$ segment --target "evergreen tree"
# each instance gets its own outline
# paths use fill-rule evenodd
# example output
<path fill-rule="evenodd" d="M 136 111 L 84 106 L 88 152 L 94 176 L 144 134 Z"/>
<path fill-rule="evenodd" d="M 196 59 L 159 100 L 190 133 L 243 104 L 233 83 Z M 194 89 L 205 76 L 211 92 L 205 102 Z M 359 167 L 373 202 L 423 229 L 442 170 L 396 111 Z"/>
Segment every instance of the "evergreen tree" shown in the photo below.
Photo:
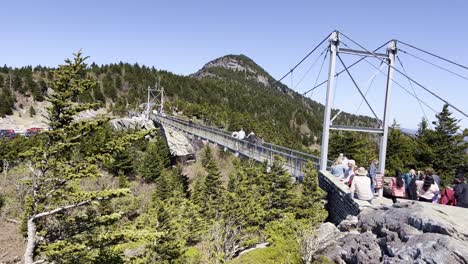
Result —
<path fill-rule="evenodd" d="M 33 106 L 31 105 L 29 109 L 30 117 L 32 117 L 36 115 L 36 112 Z"/>
<path fill-rule="evenodd" d="M 157 180 L 160 176 L 163 169 L 169 167 L 169 151 L 167 145 L 161 137 L 157 137 L 155 141 L 149 143 L 147 148 L 143 156 L 139 166 L 139 172 L 144 179 L 149 182 Z"/>
<path fill-rule="evenodd" d="M 336 132 L 333 132 L 330 141 L 330 151 L 329 156 L 331 160 L 337 158 L 340 153 L 344 153 L 347 158 L 355 160 L 357 165 L 365 167 L 369 166 L 372 160 L 377 157 L 377 144 L 370 139 L 369 135 L 365 134 L 359 134 L 355 132 L 345 132 L 340 131 Z"/>
<path fill-rule="evenodd" d="M 452 183 L 457 167 L 462 166 L 464 161 L 464 146 L 461 144 L 462 138 L 458 133 L 459 128 L 458 123 L 460 121 L 453 117 L 446 103 L 443 107 L 442 111 L 436 115 L 437 121 L 433 122 L 435 128 L 432 148 L 434 149 L 435 158 L 433 163 L 435 172 L 440 174 L 444 185 Z"/>
<path fill-rule="evenodd" d="M 225 190 L 221 180 L 221 175 L 217 166 L 215 163 L 211 154 L 211 150 L 205 150 L 205 168 L 207 175 L 203 177 L 197 181 L 194 188 L 194 192 L 192 196 L 193 201 L 200 207 L 201 211 L 205 218 L 211 221 L 216 217 L 219 217 L 221 212 L 225 193 Z"/>
<path fill-rule="evenodd" d="M 407 171 L 410 167 L 414 167 L 416 161 L 414 158 L 415 147 L 414 143 L 412 139 L 401 132 L 399 124 L 394 121 L 390 130 L 388 138 L 388 146 L 386 156 L 386 170 L 388 171 L 390 176 L 396 175 L 396 171 L 402 172 Z"/>
<path fill-rule="evenodd" d="M 124 241 L 127 236 L 123 233 L 114 234 L 101 228 L 121 217 L 119 213 L 103 214 L 90 214 L 88 210 L 94 210 L 95 204 L 129 194 L 129 189 L 115 189 L 87 191 L 81 189 L 79 184 L 82 180 L 99 176 L 97 164 L 110 156 L 107 154 L 125 148 L 128 142 L 138 135 L 133 135 L 122 137 L 110 142 L 100 152 L 86 155 L 80 152 L 79 140 L 101 129 L 106 121 L 101 119 L 74 121 L 74 116 L 81 111 L 91 108 L 93 104 L 73 104 L 72 99 L 87 89 L 91 89 L 96 83 L 82 77 L 86 67 L 85 60 L 79 51 L 73 60 L 68 60 L 55 71 L 55 75 L 51 87 L 54 92 L 48 99 L 51 105 L 47 107 L 50 131 L 44 131 L 43 135 L 46 139 L 24 154 L 31 160 L 30 188 L 26 201 L 24 211 L 24 218 L 27 223 L 27 243 L 24 259 L 25 264 L 31 264 L 38 253 L 60 262 L 53 256 L 60 256 L 65 260 L 87 256 L 90 262 L 97 259 L 106 257 L 109 247 Z M 48 232 L 58 225 L 63 227 L 63 232 Z M 80 228 L 76 226 L 84 222 L 91 223 Z M 84 214 L 87 221 L 80 220 Z M 47 239 L 38 239 L 39 234 Z M 104 236 L 100 233 L 105 232 L 108 234 Z M 88 211 L 83 213 L 80 209 Z"/>
<path fill-rule="evenodd" d="M 271 212 L 268 217 L 272 219 L 278 218 L 281 214 L 287 212 L 291 212 L 293 207 L 293 202 L 295 201 L 296 195 L 293 188 L 292 178 L 290 174 L 283 168 L 283 163 L 280 159 L 276 158 L 273 163 L 270 170 L 266 175 L 263 188 L 267 191 L 266 195 L 267 197 L 265 210 Z"/>
<path fill-rule="evenodd" d="M 417 138 L 416 139 L 414 153 L 414 157 L 416 161 L 416 167 L 423 169 L 429 167 L 433 167 L 433 163 L 435 156 L 434 150 L 431 146 L 434 140 L 434 131 L 428 127 L 428 122 L 424 117 L 421 122 L 418 126 Z"/>
<path fill-rule="evenodd" d="M 322 222 L 327 218 L 328 214 L 324 207 L 323 201 L 326 197 L 326 193 L 319 187 L 318 176 L 317 172 L 313 163 L 309 161 L 306 164 L 304 168 L 304 180 L 302 184 L 302 191 L 297 203 L 297 209 L 296 218 L 301 219 L 305 219 L 309 221 L 314 225 L 316 225 Z"/>

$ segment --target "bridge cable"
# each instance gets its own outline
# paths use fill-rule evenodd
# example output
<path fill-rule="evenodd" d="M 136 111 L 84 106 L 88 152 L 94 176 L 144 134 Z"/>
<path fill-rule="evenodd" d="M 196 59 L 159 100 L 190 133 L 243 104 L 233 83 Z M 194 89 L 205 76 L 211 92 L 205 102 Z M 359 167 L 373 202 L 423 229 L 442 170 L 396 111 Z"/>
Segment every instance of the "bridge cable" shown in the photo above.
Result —
<path fill-rule="evenodd" d="M 381 61 L 381 63 L 378 70 L 372 75 L 368 81 L 369 84 L 366 90 L 365 95 L 366 97 L 378 74 L 382 68 L 384 64 Z M 362 99 L 355 113 L 356 116 L 358 113 L 363 103 L 363 101 Z"/>
<path fill-rule="evenodd" d="M 398 40 L 398 42 L 412 48 L 417 50 L 419 51 L 435 57 L 439 59 L 443 60 L 450 63 L 465 69 L 468 70 L 468 66 L 465 66 L 453 61 L 442 57 L 433 53 L 424 50 L 407 43 L 404 42 L 400 40 Z"/>
<path fill-rule="evenodd" d="M 401 88 L 406 92 L 417 99 L 419 103 L 421 103 L 423 104 L 435 113 L 438 113 L 438 111 L 437 111 L 417 96 L 415 91 L 412 85 L 412 82 L 409 82 L 413 89 L 414 93 L 414 94 L 409 91 L 408 89 L 403 86 L 398 82 L 392 78 L 391 81 Z M 383 72 L 381 67 L 378 67 L 371 63 L 366 57 L 367 56 L 363 56 L 364 61 L 386 77 L 388 77 L 387 73 Z M 346 43 L 342 42 L 345 46 L 349 47 Z M 381 65 L 383 65 L 383 62 L 381 62 Z M 423 112 L 425 115 L 424 111 L 423 109 Z"/>
<path fill-rule="evenodd" d="M 393 79 L 392 78 L 393 83 L 395 83 L 398 87 L 402 88 L 405 92 L 412 96 L 416 99 L 421 103 L 430 109 L 433 113 L 438 114 L 439 112 L 433 108 L 427 103 L 421 99 L 415 94 L 414 94 L 402 85 Z M 376 69 L 380 69 L 378 67 L 374 65 L 366 59 L 364 61 Z M 383 75 L 387 77 L 388 76 L 385 72 L 381 71 L 380 71 Z M 462 135 L 464 131 L 460 128 L 458 130 Z M 429 124 L 432 130 L 432 125 L 430 121 Z M 429 122 L 429 120 L 426 115 L 425 117 Z"/>
<path fill-rule="evenodd" d="M 315 81 L 314 85 L 315 87 L 321 74 L 323 69 L 323 67 L 325 63 L 326 59 L 328 55 L 328 51 L 325 55 L 323 60 L 318 74 Z M 313 90 L 310 96 L 311 99 L 313 96 Z M 327 47 L 327 52 L 329 48 L 330 47 Z"/>
<path fill-rule="evenodd" d="M 341 63 L 345 69 L 347 73 L 351 79 L 353 83 L 368 106 L 379 123 L 381 126 L 381 122 L 377 115 L 370 104 L 367 100 L 365 96 L 362 92 L 361 90 L 352 76 L 345 64 L 341 58 L 341 57 L 338 53 L 337 56 Z"/>
<path fill-rule="evenodd" d="M 420 57 L 405 51 L 401 49 L 398 49 L 398 51 L 400 51 L 412 57 L 424 62 L 442 70 L 443 70 L 457 76 L 463 79 L 468 80 L 468 77 L 466 77 L 455 72 L 438 65 L 422 58 Z"/>
<path fill-rule="evenodd" d="M 328 45 L 320 54 L 316 59 L 310 66 L 307 70 L 303 75 L 299 81 L 298 81 L 294 87 L 294 89 L 296 89 L 300 83 L 304 80 L 307 75 L 311 70 L 315 64 L 319 61 L 320 57 L 328 50 Z M 327 56 L 326 54 L 325 58 Z"/>
<path fill-rule="evenodd" d="M 466 117 L 468 117 L 466 113 L 447 101 L 447 100 L 438 95 L 418 82 L 416 81 L 412 78 L 405 74 L 401 71 L 393 66 L 392 66 L 386 61 L 375 55 L 375 53 L 368 50 L 364 47 L 341 32 L 340 33 L 340 34 L 364 50 L 369 53 L 374 57 L 382 61 L 397 72 L 401 74 L 410 80 L 417 85 L 425 90 L 429 93 L 443 102 L 450 106 L 458 112 L 465 116 Z"/>
<path fill-rule="evenodd" d="M 328 82 L 328 79 L 323 81 L 319 84 L 314 86 L 314 87 L 303 93 L 303 97 L 304 96 L 308 93 L 316 89 L 324 84 Z M 351 68 L 360 62 L 365 59 L 365 56 L 362 56 L 361 58 L 353 63 L 349 66 L 348 67 L 349 70 Z M 388 41 L 382 45 L 374 50 L 373 52 L 375 52 L 377 51 L 388 44 L 390 42 Z M 335 78 L 336 77 L 345 72 L 345 69 L 343 69 L 343 70 L 335 74 Z"/>
<path fill-rule="evenodd" d="M 290 74 L 303 62 L 316 50 L 327 40 L 328 40 L 331 34 L 330 32 L 320 43 L 316 46 L 303 58 L 289 71 L 274 84 L 276 85 L 281 82 L 284 78 Z"/>
<path fill-rule="evenodd" d="M 396 80 L 392 79 L 393 83 L 397 85 L 397 86 L 401 88 L 409 94 L 414 97 L 423 104 L 435 113 L 438 113 L 438 111 L 431 107 L 431 106 L 411 92 L 405 87 L 398 82 Z M 380 69 L 379 68 L 367 60 L 367 58 L 363 60 L 374 68 L 376 69 Z M 388 77 L 387 73 L 386 73 L 381 70 L 379 71 L 386 77 Z"/>
<path fill-rule="evenodd" d="M 420 107 L 423 113 L 426 120 L 429 120 L 423 107 L 422 106 L 421 101 L 418 97 L 411 81 L 409 79 L 408 82 L 415 96 L 418 100 L 417 100 Z M 397 59 L 402 68 L 405 73 L 406 75 L 407 73 L 407 72 L 399 56 L 397 56 Z M 433 128 L 431 123 L 429 122 L 431 129 Z"/>

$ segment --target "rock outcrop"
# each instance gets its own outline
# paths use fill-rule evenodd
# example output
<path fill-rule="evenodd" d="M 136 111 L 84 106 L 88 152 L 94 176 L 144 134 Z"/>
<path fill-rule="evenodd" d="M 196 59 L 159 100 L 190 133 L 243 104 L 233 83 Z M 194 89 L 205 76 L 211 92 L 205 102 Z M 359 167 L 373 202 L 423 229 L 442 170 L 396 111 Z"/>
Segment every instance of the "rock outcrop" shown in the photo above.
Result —
<path fill-rule="evenodd" d="M 415 202 L 405 202 L 389 206 L 368 207 L 357 216 L 350 216 L 336 227 L 332 227 L 330 223 L 324 223 L 318 230 L 317 239 L 322 239 L 321 245 L 316 251 L 316 256 L 323 255 L 337 263 L 448 263 L 452 264 L 459 263 L 468 263 L 468 210 L 462 208 Z"/>
<path fill-rule="evenodd" d="M 176 156 L 179 157 L 191 155 L 195 154 L 195 151 L 191 141 L 184 133 L 173 128 L 169 126 L 165 126 L 163 130 L 170 151 L 172 156 Z"/>
<path fill-rule="evenodd" d="M 147 120 L 142 117 L 133 117 L 131 118 L 123 118 L 113 119 L 109 121 L 110 124 L 114 129 L 119 130 L 140 129 L 145 129 L 149 130 L 155 128 L 155 123 L 151 120 Z"/>

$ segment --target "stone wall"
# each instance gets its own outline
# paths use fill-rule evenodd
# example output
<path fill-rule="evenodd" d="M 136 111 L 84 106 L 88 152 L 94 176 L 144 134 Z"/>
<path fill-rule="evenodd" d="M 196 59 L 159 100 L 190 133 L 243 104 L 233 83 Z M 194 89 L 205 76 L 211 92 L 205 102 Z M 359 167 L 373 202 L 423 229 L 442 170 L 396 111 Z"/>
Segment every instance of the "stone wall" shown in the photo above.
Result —
<path fill-rule="evenodd" d="M 344 184 L 337 179 L 327 171 L 319 171 L 319 185 L 323 190 L 327 192 L 327 203 L 326 207 L 329 213 L 329 217 L 328 221 L 338 224 L 343 220 L 349 215 L 358 215 L 360 212 L 360 205 L 353 200 L 350 195 L 349 188 Z"/>

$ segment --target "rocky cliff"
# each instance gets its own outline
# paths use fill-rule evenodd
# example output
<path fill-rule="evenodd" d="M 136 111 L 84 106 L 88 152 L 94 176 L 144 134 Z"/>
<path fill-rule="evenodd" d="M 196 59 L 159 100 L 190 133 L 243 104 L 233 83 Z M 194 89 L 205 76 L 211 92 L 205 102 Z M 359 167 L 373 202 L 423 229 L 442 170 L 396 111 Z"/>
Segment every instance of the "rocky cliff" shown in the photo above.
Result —
<path fill-rule="evenodd" d="M 468 209 L 424 203 L 412 202 L 406 202 L 388 206 L 368 207 L 357 216 L 351 216 L 340 223 L 337 227 L 330 223 L 323 223 L 317 232 L 318 246 L 315 256 L 323 255 L 337 263 L 464 263 L 468 263 Z"/>

